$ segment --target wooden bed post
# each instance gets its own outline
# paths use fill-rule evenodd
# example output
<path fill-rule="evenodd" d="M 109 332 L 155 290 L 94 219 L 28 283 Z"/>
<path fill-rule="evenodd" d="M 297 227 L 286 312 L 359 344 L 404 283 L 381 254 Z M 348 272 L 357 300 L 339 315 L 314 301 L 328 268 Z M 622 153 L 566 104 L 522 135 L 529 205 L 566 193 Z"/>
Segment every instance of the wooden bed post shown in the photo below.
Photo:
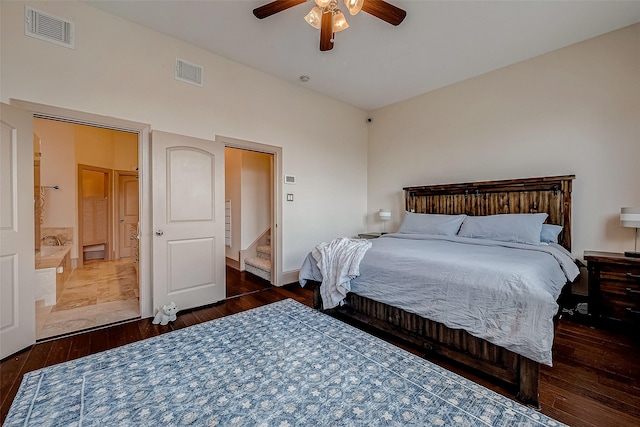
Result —
<path fill-rule="evenodd" d="M 322 302 L 322 298 L 320 294 L 320 283 L 313 281 L 309 280 L 308 282 L 307 280 L 307 286 L 311 287 L 312 290 L 313 288 L 313 308 L 317 310 L 322 310 L 323 308 Z"/>
<path fill-rule="evenodd" d="M 519 357 L 519 390 L 517 396 L 518 399 L 527 404 L 537 409 L 540 409 L 539 398 L 539 392 L 538 388 L 539 380 L 539 363 L 533 361 L 525 357 Z"/>

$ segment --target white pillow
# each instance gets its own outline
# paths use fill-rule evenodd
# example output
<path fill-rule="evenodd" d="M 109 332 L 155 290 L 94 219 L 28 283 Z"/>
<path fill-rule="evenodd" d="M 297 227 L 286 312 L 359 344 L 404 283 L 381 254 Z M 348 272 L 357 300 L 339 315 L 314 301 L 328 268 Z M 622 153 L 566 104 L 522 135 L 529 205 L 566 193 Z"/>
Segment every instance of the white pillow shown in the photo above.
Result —
<path fill-rule="evenodd" d="M 548 216 L 548 213 L 538 213 L 534 214 L 502 214 L 486 216 L 468 216 L 465 218 L 458 235 L 464 237 L 477 238 L 520 243 L 535 244 L 540 244 L 542 225 Z"/>
<path fill-rule="evenodd" d="M 543 224 L 541 232 L 540 241 L 544 243 L 558 243 L 558 238 L 564 227 L 558 225 L 548 224 Z"/>
<path fill-rule="evenodd" d="M 427 234 L 436 235 L 455 236 L 464 220 L 466 215 L 421 214 L 418 213 L 406 212 L 402 223 L 397 233 L 404 233 Z"/>

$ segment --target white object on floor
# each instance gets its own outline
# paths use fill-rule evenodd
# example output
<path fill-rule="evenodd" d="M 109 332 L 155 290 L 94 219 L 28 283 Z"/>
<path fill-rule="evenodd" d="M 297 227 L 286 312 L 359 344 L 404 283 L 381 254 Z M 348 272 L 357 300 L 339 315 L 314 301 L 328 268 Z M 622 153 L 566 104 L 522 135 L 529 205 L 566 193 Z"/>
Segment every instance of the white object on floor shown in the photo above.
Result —
<path fill-rule="evenodd" d="M 158 311 L 152 322 L 154 324 L 166 325 L 170 321 L 175 321 L 177 317 L 178 308 L 174 301 L 169 304 L 165 305 L 160 309 Z"/>

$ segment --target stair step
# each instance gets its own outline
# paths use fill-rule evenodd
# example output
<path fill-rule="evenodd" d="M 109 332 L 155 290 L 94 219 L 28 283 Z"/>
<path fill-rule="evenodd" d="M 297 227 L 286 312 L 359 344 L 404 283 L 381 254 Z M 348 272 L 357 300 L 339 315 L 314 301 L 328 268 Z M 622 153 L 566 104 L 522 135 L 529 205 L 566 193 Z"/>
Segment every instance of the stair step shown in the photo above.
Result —
<path fill-rule="evenodd" d="M 259 246 L 257 247 L 257 251 L 258 257 L 265 259 L 271 259 L 271 246 L 264 245 L 266 246 Z"/>
<path fill-rule="evenodd" d="M 262 278 L 266 280 L 271 280 L 271 263 L 270 259 L 266 259 L 258 257 L 254 257 L 245 259 L 245 270 Z"/>
<path fill-rule="evenodd" d="M 271 270 L 271 261 L 263 258 L 257 257 L 251 257 L 253 258 L 249 258 L 245 259 L 245 265 L 250 265 L 263 270 L 270 272 Z"/>

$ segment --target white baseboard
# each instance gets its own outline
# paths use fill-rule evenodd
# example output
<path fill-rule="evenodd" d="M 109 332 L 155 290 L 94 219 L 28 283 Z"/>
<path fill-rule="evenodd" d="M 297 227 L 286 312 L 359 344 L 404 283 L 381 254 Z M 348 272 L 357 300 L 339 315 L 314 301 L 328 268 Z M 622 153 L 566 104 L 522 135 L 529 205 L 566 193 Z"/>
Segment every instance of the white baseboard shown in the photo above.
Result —
<path fill-rule="evenodd" d="M 292 283 L 297 283 L 299 278 L 299 274 L 300 270 L 298 270 L 300 269 L 283 272 L 281 278 L 282 285 L 284 285 Z"/>
<path fill-rule="evenodd" d="M 233 259 L 228 257 L 226 257 L 226 266 L 228 266 L 237 270 L 240 270 L 240 265 L 239 261 Z"/>

